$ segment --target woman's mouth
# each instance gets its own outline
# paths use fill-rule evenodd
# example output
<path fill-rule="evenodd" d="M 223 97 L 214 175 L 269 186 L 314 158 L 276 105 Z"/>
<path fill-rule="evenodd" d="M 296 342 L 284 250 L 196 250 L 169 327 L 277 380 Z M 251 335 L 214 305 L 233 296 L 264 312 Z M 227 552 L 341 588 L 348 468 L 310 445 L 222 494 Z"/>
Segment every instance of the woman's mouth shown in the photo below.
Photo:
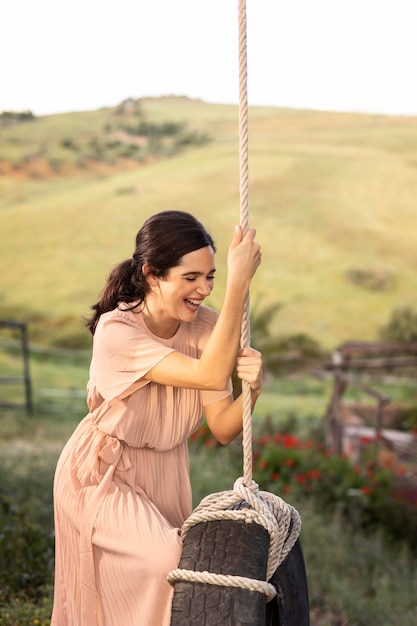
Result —
<path fill-rule="evenodd" d="M 189 299 L 185 299 L 184 301 L 188 308 L 194 311 L 197 311 L 202 302 L 202 300 Z"/>

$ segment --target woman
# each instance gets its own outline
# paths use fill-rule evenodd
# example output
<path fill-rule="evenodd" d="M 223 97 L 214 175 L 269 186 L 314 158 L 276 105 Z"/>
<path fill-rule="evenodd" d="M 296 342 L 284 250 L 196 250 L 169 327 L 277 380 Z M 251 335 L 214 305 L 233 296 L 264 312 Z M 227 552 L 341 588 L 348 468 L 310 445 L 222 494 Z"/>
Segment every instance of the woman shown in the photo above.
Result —
<path fill-rule="evenodd" d="M 55 587 L 51 626 L 169 626 L 172 590 L 166 579 L 167 574 L 177 567 L 181 554 L 180 528 L 192 509 L 188 462 L 187 438 L 200 427 L 203 409 L 209 428 L 218 441 L 224 445 L 233 440 L 242 429 L 242 400 L 232 398 L 230 376 L 236 361 L 238 376 L 250 384 L 253 406 L 261 390 L 261 354 L 250 348 L 239 350 L 240 329 L 246 294 L 253 276 L 261 260 L 260 246 L 254 241 L 255 231 L 251 228 L 243 238 L 241 228 L 237 227 L 228 252 L 228 271 L 224 302 L 219 315 L 202 304 L 213 288 L 215 270 L 213 241 L 200 222 L 187 213 L 166 210 L 149 218 L 137 234 L 133 258 L 120 263 L 113 271 L 88 323 L 94 338 L 87 398 L 89 413 L 79 425 L 64 449 L 57 465 L 54 488 L 56 544 Z"/>

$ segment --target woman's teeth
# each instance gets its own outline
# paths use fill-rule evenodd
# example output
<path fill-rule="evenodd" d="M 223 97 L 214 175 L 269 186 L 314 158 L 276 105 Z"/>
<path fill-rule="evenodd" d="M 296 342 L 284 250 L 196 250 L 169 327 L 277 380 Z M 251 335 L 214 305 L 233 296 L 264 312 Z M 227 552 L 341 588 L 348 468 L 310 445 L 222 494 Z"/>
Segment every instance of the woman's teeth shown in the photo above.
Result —
<path fill-rule="evenodd" d="M 184 299 L 189 304 L 194 307 L 198 307 L 201 303 L 201 300 Z"/>

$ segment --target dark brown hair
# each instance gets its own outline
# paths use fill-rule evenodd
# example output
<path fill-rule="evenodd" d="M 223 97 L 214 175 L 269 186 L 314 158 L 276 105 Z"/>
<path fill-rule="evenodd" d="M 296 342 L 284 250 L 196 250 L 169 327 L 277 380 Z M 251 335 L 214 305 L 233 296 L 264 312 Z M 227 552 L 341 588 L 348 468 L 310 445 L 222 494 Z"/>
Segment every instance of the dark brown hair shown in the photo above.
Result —
<path fill-rule="evenodd" d="M 177 266 L 184 255 L 204 247 L 211 246 L 215 252 L 215 245 L 211 236 L 197 219 L 189 213 L 171 210 L 158 213 L 147 219 L 137 234 L 133 257 L 120 263 L 112 270 L 105 287 L 98 302 L 92 306 L 94 312 L 87 322 L 87 326 L 93 335 L 100 315 L 117 307 L 119 303 L 135 303 L 132 309 L 141 304 L 150 288 L 142 271 L 143 265 L 147 265 L 150 273 L 160 278 L 164 278 L 172 267 Z"/>

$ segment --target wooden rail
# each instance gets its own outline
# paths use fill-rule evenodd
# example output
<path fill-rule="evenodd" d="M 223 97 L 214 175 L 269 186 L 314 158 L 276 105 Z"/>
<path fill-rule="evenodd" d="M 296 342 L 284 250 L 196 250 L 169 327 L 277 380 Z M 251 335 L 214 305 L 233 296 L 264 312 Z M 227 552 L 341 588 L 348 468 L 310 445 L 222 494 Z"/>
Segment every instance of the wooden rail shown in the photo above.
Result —
<path fill-rule="evenodd" d="M 333 390 L 326 414 L 326 440 L 329 448 L 338 453 L 346 453 L 345 442 L 346 437 L 360 437 L 362 433 L 365 438 L 371 436 L 378 442 L 385 443 L 389 446 L 406 442 L 412 445 L 415 438 L 410 433 L 406 438 L 397 436 L 398 431 L 394 429 L 387 429 L 384 424 L 384 410 L 390 403 L 390 397 L 368 385 L 364 384 L 356 379 L 355 373 L 360 374 L 379 371 L 382 375 L 394 371 L 403 373 L 406 371 L 408 376 L 417 379 L 417 342 L 349 342 L 338 347 L 333 354 L 332 361 L 324 366 L 325 371 L 332 372 L 333 380 Z M 349 386 L 358 389 L 375 401 L 372 426 L 361 421 L 359 417 L 355 415 L 344 401 L 344 394 Z"/>

